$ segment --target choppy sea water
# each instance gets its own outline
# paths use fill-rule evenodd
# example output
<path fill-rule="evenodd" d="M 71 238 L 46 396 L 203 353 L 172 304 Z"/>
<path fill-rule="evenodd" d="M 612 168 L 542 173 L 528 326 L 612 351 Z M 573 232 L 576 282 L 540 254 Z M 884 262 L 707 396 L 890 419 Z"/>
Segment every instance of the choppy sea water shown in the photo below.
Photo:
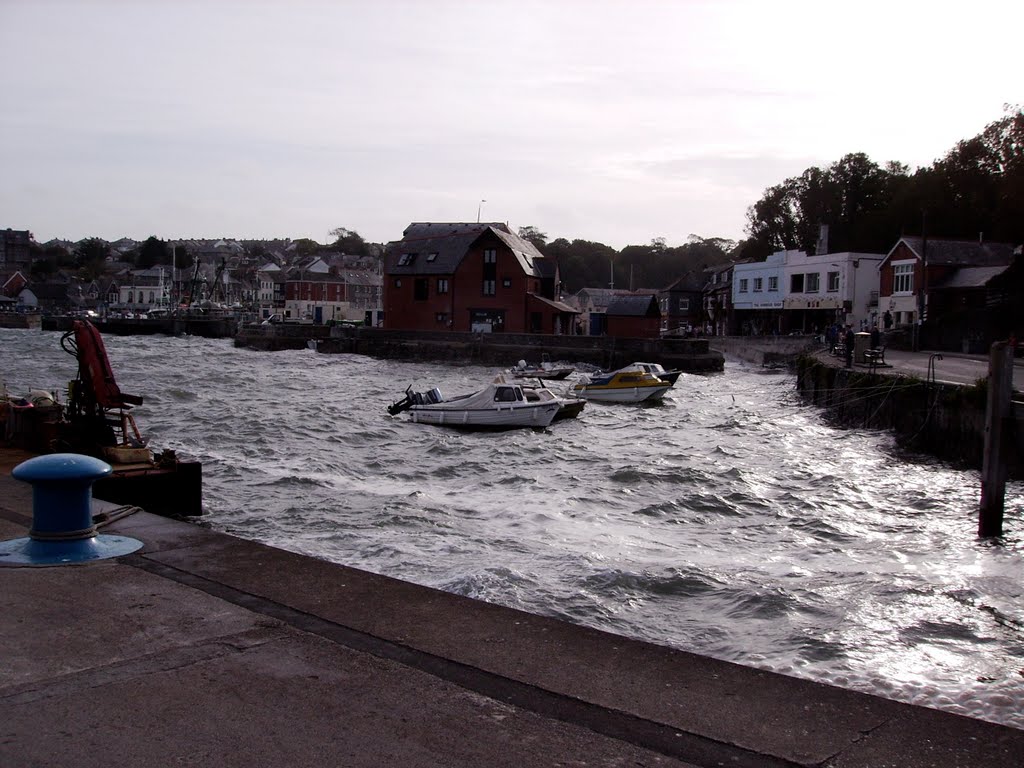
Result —
<path fill-rule="evenodd" d="M 236 349 L 228 339 L 109 336 L 105 342 L 120 388 L 146 398 L 134 416 L 153 445 L 196 457 L 204 463 L 204 525 L 290 550 L 663 645 L 1024 728 L 1024 484 L 1009 484 L 1005 538 L 997 542 L 976 539 L 979 474 L 899 452 L 888 433 L 835 429 L 796 396 L 793 377 L 728 362 L 724 374 L 683 376 L 662 404 L 645 406 L 588 404 L 580 418 L 539 431 L 468 433 L 409 423 L 384 411 L 411 384 L 452 395 L 473 390 L 496 372 L 494 368 L 385 361 L 353 355 L 320 355 L 309 350 L 273 353 Z M 62 389 L 75 373 L 75 361 L 59 348 L 60 333 L 0 329 L 0 377 L 15 395 L 34 388 Z"/>

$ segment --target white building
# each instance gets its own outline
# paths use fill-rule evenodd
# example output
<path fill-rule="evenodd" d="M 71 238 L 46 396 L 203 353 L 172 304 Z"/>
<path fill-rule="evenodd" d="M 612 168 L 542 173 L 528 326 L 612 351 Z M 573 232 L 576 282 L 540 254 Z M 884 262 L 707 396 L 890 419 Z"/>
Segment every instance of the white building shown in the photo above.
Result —
<path fill-rule="evenodd" d="M 778 251 L 768 256 L 764 262 L 737 263 L 733 268 L 731 301 L 739 333 L 746 335 L 763 335 L 783 332 L 782 313 L 785 297 L 785 268 L 790 258 L 806 258 L 804 251 Z"/>
<path fill-rule="evenodd" d="M 735 265 L 732 286 L 732 300 L 738 328 L 744 334 L 821 333 L 832 322 L 849 323 L 858 328 L 876 323 L 878 318 L 879 267 L 885 254 L 845 252 L 809 256 L 799 249 L 775 252 L 764 261 Z"/>
<path fill-rule="evenodd" d="M 857 329 L 875 324 L 878 318 L 879 267 L 885 254 L 850 252 L 840 252 L 789 259 L 785 268 L 786 292 L 784 303 L 788 331 L 819 332 L 832 321 L 853 325 Z"/>

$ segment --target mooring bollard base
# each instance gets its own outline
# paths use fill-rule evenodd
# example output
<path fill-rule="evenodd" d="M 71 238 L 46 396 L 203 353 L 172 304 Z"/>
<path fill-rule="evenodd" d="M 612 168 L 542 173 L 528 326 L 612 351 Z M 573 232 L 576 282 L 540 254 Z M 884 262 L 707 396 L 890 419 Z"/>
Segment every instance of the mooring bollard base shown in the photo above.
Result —
<path fill-rule="evenodd" d="M 64 542 L 41 541 L 28 537 L 0 542 L 0 566 L 9 565 L 53 566 L 87 562 L 118 557 L 135 552 L 143 546 L 142 541 L 129 537 L 114 535 L 98 535 L 91 538 Z"/>

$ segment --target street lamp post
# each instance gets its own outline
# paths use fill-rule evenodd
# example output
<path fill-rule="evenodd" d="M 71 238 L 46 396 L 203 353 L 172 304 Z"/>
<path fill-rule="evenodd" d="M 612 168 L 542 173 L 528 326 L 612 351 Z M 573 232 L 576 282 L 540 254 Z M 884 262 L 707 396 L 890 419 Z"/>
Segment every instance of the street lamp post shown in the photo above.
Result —
<path fill-rule="evenodd" d="M 485 199 L 481 199 L 478 205 L 478 208 L 477 223 L 480 223 L 481 217 L 481 215 L 482 205 L 487 202 Z"/>

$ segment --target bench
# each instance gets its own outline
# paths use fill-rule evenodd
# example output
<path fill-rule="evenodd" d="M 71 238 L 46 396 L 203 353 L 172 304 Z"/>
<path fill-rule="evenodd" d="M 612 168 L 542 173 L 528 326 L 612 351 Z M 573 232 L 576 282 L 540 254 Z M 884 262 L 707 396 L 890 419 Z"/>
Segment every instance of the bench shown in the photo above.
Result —
<path fill-rule="evenodd" d="M 886 365 L 885 358 L 885 351 L 886 347 L 884 345 L 880 347 L 869 349 L 864 351 L 864 362 L 871 366 Z"/>

